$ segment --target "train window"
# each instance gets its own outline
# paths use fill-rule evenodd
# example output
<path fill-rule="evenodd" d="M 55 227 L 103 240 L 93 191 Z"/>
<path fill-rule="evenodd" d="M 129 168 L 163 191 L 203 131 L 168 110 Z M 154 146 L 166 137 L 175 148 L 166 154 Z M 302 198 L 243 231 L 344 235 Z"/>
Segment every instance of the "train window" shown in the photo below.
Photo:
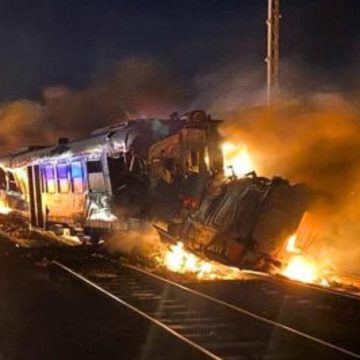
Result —
<path fill-rule="evenodd" d="M 87 170 L 89 174 L 92 173 L 97 173 L 102 172 L 102 166 L 101 161 L 88 161 L 87 164 Z"/>
<path fill-rule="evenodd" d="M 69 168 L 67 164 L 61 164 L 61 163 L 57 165 L 57 173 L 58 185 L 58 189 L 59 193 L 68 193 L 70 190 L 70 185 L 68 173 L 69 172 Z"/>
<path fill-rule="evenodd" d="M 220 194 L 220 195 L 210 201 L 203 201 L 201 206 L 199 210 L 199 213 L 202 220 L 207 222 L 211 221 L 210 217 L 213 217 L 220 204 L 224 201 L 225 194 Z"/>
<path fill-rule="evenodd" d="M 0 189 L 5 190 L 6 188 L 6 175 L 5 171 L 1 168 L 0 169 Z"/>
<path fill-rule="evenodd" d="M 101 192 L 106 190 L 105 185 L 105 181 L 104 176 L 102 170 L 102 166 L 101 161 L 88 161 L 87 164 L 88 179 L 90 191 Z"/>
<path fill-rule="evenodd" d="M 228 195 L 225 199 L 217 213 L 213 221 L 214 225 L 220 227 L 224 227 L 225 223 L 229 223 L 232 219 L 232 215 L 231 211 L 234 207 L 234 197 L 230 195 Z"/>
<path fill-rule="evenodd" d="M 130 172 L 131 172 L 140 176 L 143 176 L 145 172 L 145 165 L 142 159 L 138 156 L 134 155 L 131 160 L 130 165 L 130 169 L 129 167 Z"/>
<path fill-rule="evenodd" d="M 76 161 L 71 163 L 71 170 L 72 188 L 74 193 L 82 193 L 84 192 L 84 188 L 83 173 L 81 163 L 80 161 Z"/>
<path fill-rule="evenodd" d="M 18 191 L 18 189 L 14 175 L 10 172 L 8 172 L 8 186 L 10 191 Z"/>
<path fill-rule="evenodd" d="M 200 169 L 200 156 L 199 152 L 193 151 L 195 150 L 190 150 L 188 154 L 188 170 L 195 173 L 199 173 Z"/>
<path fill-rule="evenodd" d="M 197 166 L 198 164 L 198 153 L 194 151 L 190 151 L 190 155 L 191 163 L 192 166 Z"/>
<path fill-rule="evenodd" d="M 43 168 L 43 175 L 44 179 L 45 189 L 47 193 L 54 193 L 56 192 L 55 181 L 55 176 L 54 167 L 51 165 L 45 165 Z"/>

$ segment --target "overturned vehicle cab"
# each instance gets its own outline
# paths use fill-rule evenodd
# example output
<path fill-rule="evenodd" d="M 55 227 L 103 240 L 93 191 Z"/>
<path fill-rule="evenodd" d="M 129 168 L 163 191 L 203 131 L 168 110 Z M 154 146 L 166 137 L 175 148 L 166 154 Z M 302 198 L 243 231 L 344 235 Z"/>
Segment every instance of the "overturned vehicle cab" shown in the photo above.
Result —
<path fill-rule="evenodd" d="M 225 264 L 242 268 L 248 268 L 268 271 L 273 267 L 279 266 L 278 258 L 286 243 L 289 236 L 295 232 L 303 216 L 309 205 L 311 195 L 308 189 L 302 184 L 291 185 L 288 181 L 281 178 L 266 179 L 253 173 L 239 179 L 223 181 L 216 178 L 209 182 L 206 193 L 197 211 L 187 217 L 184 222 L 170 224 L 167 230 L 157 227 L 163 240 L 173 242 L 182 241 L 188 249 L 202 256 Z"/>

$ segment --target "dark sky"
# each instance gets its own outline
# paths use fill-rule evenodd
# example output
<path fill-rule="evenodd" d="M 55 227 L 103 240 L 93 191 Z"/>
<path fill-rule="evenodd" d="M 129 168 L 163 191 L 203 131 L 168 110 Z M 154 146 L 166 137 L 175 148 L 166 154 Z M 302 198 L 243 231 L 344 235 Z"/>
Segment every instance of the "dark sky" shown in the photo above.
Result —
<path fill-rule="evenodd" d="M 45 87 L 62 84 L 74 88 L 86 87 L 92 80 L 120 60 L 129 56 L 142 56 L 156 59 L 178 76 L 186 80 L 220 67 L 233 66 L 239 64 L 239 68 L 249 64 L 260 71 L 264 71 L 266 0 L 86 0 L 1 0 L 0 5 L 0 100 L 40 96 Z M 311 75 L 318 75 L 325 86 L 347 88 L 358 86 L 360 75 L 360 0 L 282 0 L 281 51 L 285 69 L 289 63 L 300 67 Z"/>

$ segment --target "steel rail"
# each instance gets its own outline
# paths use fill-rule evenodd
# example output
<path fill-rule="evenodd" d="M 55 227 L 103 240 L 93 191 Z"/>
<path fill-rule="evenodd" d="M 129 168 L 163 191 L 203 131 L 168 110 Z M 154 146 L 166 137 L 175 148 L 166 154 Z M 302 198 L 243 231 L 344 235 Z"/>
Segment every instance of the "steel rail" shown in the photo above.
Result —
<path fill-rule="evenodd" d="M 55 260 L 52 263 L 66 272 L 77 279 L 94 288 L 104 295 L 105 295 L 120 304 L 132 311 L 145 318 L 156 325 L 160 327 L 174 336 L 178 339 L 183 342 L 205 355 L 211 359 L 216 360 L 221 360 L 223 359 L 209 351 L 187 338 L 183 336 L 158 320 L 132 305 L 120 298 L 112 294 L 85 277 L 71 269 L 65 265 Z"/>
<path fill-rule="evenodd" d="M 128 268 L 141 273 L 145 275 L 166 283 L 170 285 L 178 288 L 188 293 L 201 297 L 214 303 L 218 304 L 235 311 L 252 318 L 260 322 L 265 323 L 272 326 L 291 333 L 316 343 L 323 346 L 330 348 L 339 352 L 350 356 L 354 358 L 360 359 L 360 354 L 355 353 L 351 351 L 321 339 L 315 337 L 298 330 L 275 321 L 256 314 L 256 313 L 246 310 L 234 305 L 200 292 L 192 289 L 185 286 L 164 278 L 152 273 L 134 266 L 125 264 L 124 267 Z"/>
<path fill-rule="evenodd" d="M 243 274 L 247 274 L 259 279 L 265 279 L 273 283 L 277 283 L 288 284 L 294 286 L 294 285 L 298 287 L 307 288 L 330 294 L 330 295 L 334 295 L 347 298 L 358 301 L 360 302 L 360 291 L 358 295 L 354 293 L 343 291 L 339 289 L 324 286 L 310 283 L 303 282 L 299 280 L 291 279 L 284 276 L 275 275 L 257 271 L 247 270 L 241 270 Z M 341 274 L 338 276 L 348 276 L 345 274 Z M 360 284 L 360 276 L 358 280 Z"/>
<path fill-rule="evenodd" d="M 321 292 L 342 297 L 351 299 L 360 302 L 360 296 L 353 293 L 339 290 L 333 288 L 309 283 L 305 283 L 298 280 L 295 280 L 280 276 L 277 276 L 255 272 L 244 271 L 244 273 L 248 273 L 253 276 L 262 279 L 266 279 L 274 283 L 282 283 L 284 284 L 295 285 L 299 287 L 307 288 Z"/>

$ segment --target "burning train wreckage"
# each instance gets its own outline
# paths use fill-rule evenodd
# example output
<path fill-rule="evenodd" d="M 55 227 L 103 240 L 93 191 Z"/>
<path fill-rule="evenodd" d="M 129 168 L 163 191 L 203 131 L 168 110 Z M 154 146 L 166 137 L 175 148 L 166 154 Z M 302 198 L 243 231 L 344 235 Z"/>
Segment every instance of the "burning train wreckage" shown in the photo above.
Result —
<path fill-rule="evenodd" d="M 270 179 L 257 176 L 250 166 L 245 147 L 236 152 L 236 146 L 223 142 L 218 130 L 221 121 L 213 119 L 203 111 L 193 111 L 180 116 L 174 114 L 168 119 L 136 119 L 93 131 L 89 137 L 73 141 L 60 138 L 57 146 L 34 146 L 21 149 L 0 159 L 0 185 L 1 213 L 14 211 L 27 218 L 31 227 L 60 232 L 66 230 L 80 239 L 91 239 L 96 242 L 115 230 L 130 230 L 137 227 L 143 221 L 160 221 L 165 227 L 154 225 L 163 241 L 172 244 L 168 253 L 163 260 L 170 270 L 179 271 L 185 267 L 194 268 L 200 276 L 210 272 L 210 261 L 215 261 L 231 267 L 270 271 L 279 267 L 291 256 L 295 259 L 283 272 L 291 278 L 301 262 L 299 244 L 304 250 L 310 241 L 306 236 L 295 240 L 307 217 L 312 195 L 303 184 L 290 185 L 288 181 L 278 177 Z M 314 272 L 307 273 L 301 270 L 304 281 L 314 281 Z M 227 159 L 230 152 L 232 159 Z"/>

